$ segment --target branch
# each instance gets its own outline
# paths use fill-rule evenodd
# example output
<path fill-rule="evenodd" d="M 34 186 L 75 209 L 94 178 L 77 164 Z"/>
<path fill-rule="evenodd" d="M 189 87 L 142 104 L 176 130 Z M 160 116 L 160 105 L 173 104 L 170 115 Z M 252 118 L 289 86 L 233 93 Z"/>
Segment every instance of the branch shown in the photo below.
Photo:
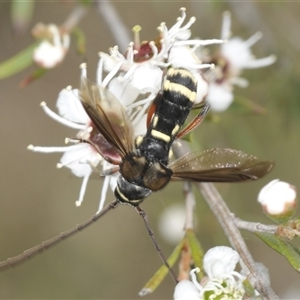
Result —
<path fill-rule="evenodd" d="M 61 25 L 61 29 L 62 31 L 67 33 L 71 32 L 74 27 L 77 26 L 77 25 L 85 15 L 87 12 L 87 8 L 82 5 L 79 5 L 74 8 L 74 9 L 70 14 L 65 22 Z"/>
<path fill-rule="evenodd" d="M 274 234 L 278 232 L 278 227 L 280 226 L 274 225 L 267 225 L 256 222 L 250 222 L 242 220 L 240 218 L 233 216 L 232 217 L 235 224 L 239 229 L 243 229 L 249 231 L 253 233 L 258 232 L 262 232 L 267 233 Z"/>
<path fill-rule="evenodd" d="M 276 234 L 284 238 L 291 240 L 296 236 L 300 236 L 300 232 L 296 229 L 281 225 L 267 225 L 256 222 L 250 222 L 242 220 L 240 218 L 233 216 L 233 220 L 235 224 L 238 228 L 246 230 L 253 233 L 263 233 Z"/>
<path fill-rule="evenodd" d="M 119 52 L 122 52 L 126 50 L 130 41 L 131 41 L 131 37 L 128 31 L 126 26 L 125 26 L 113 5 L 109 1 L 105 1 L 101 0 L 101 1 L 97 2 L 97 10 L 98 12 L 102 17 L 107 26 L 110 30 L 115 40 L 121 51 Z"/>
<path fill-rule="evenodd" d="M 185 196 L 185 207 L 186 215 L 185 230 L 193 229 L 194 227 L 194 218 L 193 220 L 195 206 L 196 204 L 195 198 L 191 188 L 191 184 L 189 182 L 185 182 L 183 188 Z"/>

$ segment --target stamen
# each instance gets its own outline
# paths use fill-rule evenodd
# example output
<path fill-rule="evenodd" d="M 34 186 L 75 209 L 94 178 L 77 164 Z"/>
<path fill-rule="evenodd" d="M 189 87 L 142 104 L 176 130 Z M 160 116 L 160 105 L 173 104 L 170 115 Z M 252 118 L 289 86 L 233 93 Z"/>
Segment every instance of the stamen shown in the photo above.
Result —
<path fill-rule="evenodd" d="M 250 69 L 254 68 L 258 68 L 268 66 L 272 64 L 276 61 L 276 56 L 274 55 L 270 55 L 270 56 L 263 58 L 253 60 L 249 61 L 248 61 L 247 65 L 244 66 L 244 68 Z"/>
<path fill-rule="evenodd" d="M 118 46 L 113 46 L 115 47 L 110 47 L 109 50 L 110 55 L 113 57 L 117 57 L 119 52 L 118 50 Z"/>
<path fill-rule="evenodd" d="M 74 129 L 80 129 L 80 130 L 85 128 L 85 125 L 80 124 L 76 123 L 75 123 L 64 118 L 60 116 L 54 112 L 47 106 L 46 101 L 45 103 L 44 101 L 40 103 L 40 105 L 44 111 L 49 117 L 58 122 L 64 125 Z"/>
<path fill-rule="evenodd" d="M 87 65 L 86 63 L 82 63 L 80 66 L 81 72 L 81 80 L 87 79 Z"/>
<path fill-rule="evenodd" d="M 114 54 L 116 58 L 122 60 L 123 62 L 125 58 L 119 51 L 119 47 L 117 46 L 114 47 L 114 51 L 115 53 Z"/>
<path fill-rule="evenodd" d="M 231 274 L 231 276 L 236 276 L 240 281 L 244 281 L 245 280 L 245 276 L 244 276 L 238 272 L 236 271 L 232 271 Z"/>
<path fill-rule="evenodd" d="M 51 153 L 60 152 L 64 152 L 72 150 L 77 148 L 79 146 L 75 145 L 70 146 L 54 147 L 43 147 L 30 145 L 26 148 L 29 150 L 34 152 Z"/>
<path fill-rule="evenodd" d="M 120 69 L 123 63 L 124 62 L 119 62 L 112 70 L 104 79 L 101 86 L 106 87 L 108 84 Z"/>
<path fill-rule="evenodd" d="M 185 46 L 183 45 L 192 46 L 196 46 L 194 45 L 200 46 L 204 46 L 214 44 L 222 44 L 226 42 L 226 40 L 218 39 L 210 39 L 206 40 L 191 40 L 175 41 L 174 46 Z"/>
<path fill-rule="evenodd" d="M 205 290 L 206 288 L 208 289 L 215 290 L 215 288 L 217 288 L 221 290 L 224 290 L 224 287 L 223 286 L 218 279 L 214 278 L 210 280 L 207 284 L 207 286 L 205 286 Z"/>
<path fill-rule="evenodd" d="M 262 38 L 262 36 L 263 36 L 261 32 L 258 32 L 253 35 L 247 40 L 243 42 L 248 48 L 252 47 L 258 40 Z"/>
<path fill-rule="evenodd" d="M 158 31 L 163 34 L 164 32 L 165 34 L 167 30 L 165 22 L 164 22 L 160 23 L 160 24 L 157 28 Z"/>
<path fill-rule="evenodd" d="M 181 17 L 177 18 L 177 21 L 174 26 L 170 28 L 169 33 L 171 35 L 173 35 L 174 32 L 177 32 L 183 23 L 186 17 L 186 12 L 185 12 L 186 10 L 183 6 L 181 9 L 180 7 Z"/>
<path fill-rule="evenodd" d="M 231 16 L 230 12 L 226 11 L 223 14 L 223 19 L 221 33 L 221 39 L 226 40 L 228 40 L 230 38 L 231 34 Z"/>
<path fill-rule="evenodd" d="M 102 84 L 102 80 L 103 70 L 104 60 L 102 55 L 101 57 L 101 53 L 99 53 L 100 59 L 97 67 L 96 76 L 97 83 L 100 85 Z"/>
<path fill-rule="evenodd" d="M 203 289 L 203 288 L 199 282 L 198 282 L 197 278 L 196 273 L 200 272 L 200 268 L 196 267 L 196 268 L 191 270 L 190 273 L 191 279 L 192 281 L 196 286 L 199 290 L 200 291 L 204 290 Z"/>
<path fill-rule="evenodd" d="M 75 203 L 77 207 L 81 206 L 81 205 L 83 201 L 86 190 L 87 185 L 89 178 L 91 174 L 91 172 L 89 173 L 88 174 L 84 176 L 81 187 L 80 191 L 79 198 Z"/>
<path fill-rule="evenodd" d="M 71 143 L 78 144 L 82 142 L 78 139 L 74 139 L 66 137 L 65 140 L 65 144 L 67 144 Z"/>
<path fill-rule="evenodd" d="M 130 65 L 134 63 L 134 49 L 133 51 L 134 43 L 132 42 L 130 42 L 126 52 L 126 58 Z"/>
<path fill-rule="evenodd" d="M 141 105 L 142 107 L 142 105 L 150 103 L 152 100 L 152 94 L 149 100 L 149 97 L 146 98 L 142 100 L 140 100 L 131 104 L 126 107 L 126 111 L 129 110 L 130 110 L 137 107 Z"/>
<path fill-rule="evenodd" d="M 61 46 L 61 41 L 59 31 L 56 25 L 49 25 L 49 30 L 52 34 L 53 44 L 55 47 L 61 47 L 62 45 Z"/>
<path fill-rule="evenodd" d="M 157 57 L 158 51 L 157 47 L 155 46 L 155 42 L 154 41 L 150 41 L 149 44 L 150 47 L 153 53 L 153 59 Z"/>
<path fill-rule="evenodd" d="M 56 168 L 60 169 L 61 168 L 65 167 L 70 164 L 76 161 L 80 161 L 80 159 L 78 158 L 74 158 L 71 160 L 67 161 L 63 163 L 58 163 L 56 164 Z"/>
<path fill-rule="evenodd" d="M 107 191 L 108 189 L 110 178 L 109 176 L 105 176 L 102 187 L 100 200 L 98 209 L 97 213 L 101 211 L 103 208 L 106 198 Z"/>
<path fill-rule="evenodd" d="M 188 21 L 186 25 L 179 29 L 179 31 L 183 31 L 190 28 L 192 24 L 194 24 L 196 20 L 196 17 L 192 16 L 194 17 L 191 17 L 189 21 Z"/>
<path fill-rule="evenodd" d="M 145 101 L 146 104 L 148 101 L 148 104 L 143 105 L 141 110 L 138 113 L 135 118 L 132 122 L 132 124 L 134 127 L 137 126 L 145 112 L 148 108 L 150 103 L 151 103 L 155 96 L 154 94 L 150 94 L 146 99 L 140 101 Z"/>
<path fill-rule="evenodd" d="M 123 82 L 129 80 L 131 76 L 139 65 L 140 64 L 133 64 L 123 77 L 120 80 Z"/>

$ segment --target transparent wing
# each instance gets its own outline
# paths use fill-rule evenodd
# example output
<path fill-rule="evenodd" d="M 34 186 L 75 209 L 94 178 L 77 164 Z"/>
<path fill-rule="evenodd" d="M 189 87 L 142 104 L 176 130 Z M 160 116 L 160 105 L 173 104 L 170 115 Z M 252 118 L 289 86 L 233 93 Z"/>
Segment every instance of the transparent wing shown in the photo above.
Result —
<path fill-rule="evenodd" d="M 81 101 L 85 110 L 98 130 L 114 148 L 122 158 L 134 149 L 134 134 L 133 127 L 126 112 L 123 107 L 113 94 L 106 88 L 95 84 L 91 84 L 86 80 L 84 80 L 80 91 Z"/>
<path fill-rule="evenodd" d="M 188 153 L 167 165 L 173 171 L 172 180 L 189 180 L 203 182 L 235 182 L 249 180 L 254 180 L 263 176 L 271 170 L 273 166 L 273 162 L 260 160 L 254 156 L 244 153 L 244 152 L 227 148 L 222 149 L 218 148 L 214 148 L 202 152 Z"/>

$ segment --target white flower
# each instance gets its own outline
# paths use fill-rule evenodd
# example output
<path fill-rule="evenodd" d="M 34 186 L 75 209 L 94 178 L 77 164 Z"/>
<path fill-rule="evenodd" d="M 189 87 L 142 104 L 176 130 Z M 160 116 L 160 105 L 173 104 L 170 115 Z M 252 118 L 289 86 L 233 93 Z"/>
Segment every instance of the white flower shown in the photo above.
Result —
<path fill-rule="evenodd" d="M 238 37 L 234 37 L 230 38 L 231 34 L 230 27 L 231 29 L 231 17 L 229 12 L 225 12 L 223 15 L 223 22 L 222 26 L 221 39 L 225 40 L 226 42 L 220 45 L 220 52 L 211 62 L 215 63 L 216 66 L 209 76 L 210 85 L 207 100 L 211 105 L 211 109 L 218 111 L 224 111 L 230 106 L 234 98 L 232 93 L 233 85 L 237 85 L 241 87 L 245 87 L 248 85 L 248 81 L 240 76 L 243 69 L 247 69 L 258 68 L 268 66 L 273 63 L 276 59 L 274 55 L 259 59 L 255 59 L 251 52 L 251 48 L 263 35 L 259 32 L 257 33 L 245 41 Z"/>
<path fill-rule="evenodd" d="M 223 246 L 215 247 L 207 251 L 203 259 L 203 267 L 206 273 L 210 279 L 217 278 L 221 278 L 225 275 L 230 274 L 235 268 L 239 260 L 239 255 L 236 251 L 229 247 Z"/>
<path fill-rule="evenodd" d="M 200 292 L 197 286 L 192 282 L 188 280 L 182 280 L 176 285 L 173 297 L 174 297 L 174 300 L 196 300 L 200 299 Z"/>
<path fill-rule="evenodd" d="M 258 196 L 258 202 L 260 202 L 263 207 L 264 211 L 269 215 L 289 215 L 295 211 L 297 200 L 296 188 L 288 183 L 278 180 L 280 179 L 275 179 L 262 188 Z"/>
<path fill-rule="evenodd" d="M 186 214 L 185 207 L 181 205 L 174 205 L 170 207 L 169 207 L 160 215 L 159 220 L 158 226 L 161 234 L 165 240 L 172 244 L 176 244 L 183 238 L 185 233 L 184 226 L 185 226 Z"/>
<path fill-rule="evenodd" d="M 33 30 L 33 34 L 37 37 L 42 37 L 43 39 L 42 41 L 33 52 L 33 58 L 35 62 L 39 65 L 44 68 L 52 68 L 59 64 L 64 58 L 69 48 L 70 42 L 70 38 L 69 34 L 65 33 L 61 34 L 58 27 L 54 24 L 50 24 L 46 26 L 40 23 L 35 26 Z"/>
<path fill-rule="evenodd" d="M 68 87 L 60 92 L 57 101 L 58 114 L 49 109 L 44 101 L 40 104 L 46 114 L 58 122 L 71 128 L 79 130 L 75 140 L 67 139 L 68 142 L 77 142 L 76 139 L 81 139 L 90 141 L 100 148 L 102 152 L 118 160 L 119 156 L 112 147 L 97 130 L 86 113 L 80 101 L 78 89 L 74 89 Z M 29 150 L 46 153 L 60 152 L 64 153 L 60 160 L 58 167 L 69 167 L 74 175 L 83 178 L 79 196 L 76 205 L 80 206 L 83 200 L 89 178 L 99 165 L 101 168 L 100 174 L 105 174 L 105 171 L 109 170 L 115 167 L 106 161 L 102 157 L 91 144 L 85 143 L 75 143 L 74 145 L 61 147 L 48 147 L 28 146 Z M 136 97 L 131 98 L 131 104 L 128 100 L 129 96 L 136 95 L 129 86 L 128 89 L 124 84 L 116 79 L 115 86 L 122 86 L 124 89 L 123 93 L 119 93 L 118 98 L 121 104 L 125 106 L 129 112 L 129 116 L 133 117 L 132 121 L 135 126 L 135 131 L 136 135 L 144 134 L 146 130 L 146 115 L 140 113 L 149 103 L 143 104 L 137 102 L 138 108 L 142 107 L 142 109 L 133 109 L 131 106 Z M 111 175 L 105 176 L 102 189 L 100 202 L 98 211 L 100 211 L 103 207 L 107 191 L 109 184 L 113 191 L 116 185 L 116 179 L 119 173 L 116 172 Z M 82 78 L 86 79 L 86 69 L 84 63 L 82 66 Z M 103 85 L 103 81 L 98 81 L 98 85 Z"/>
<path fill-rule="evenodd" d="M 209 91 L 208 95 L 207 100 L 209 103 L 212 110 L 221 112 L 225 110 L 230 106 L 233 101 L 234 95 L 233 97 L 232 89 L 232 85 L 228 82 L 224 81 L 226 82 L 220 83 L 211 82 L 209 85 Z"/>
<path fill-rule="evenodd" d="M 124 81 L 130 80 L 130 85 L 143 93 L 151 93 L 145 101 L 152 100 L 160 90 L 163 77 L 163 73 L 161 69 L 170 66 L 177 68 L 185 68 L 191 71 L 198 80 L 197 95 L 195 103 L 203 101 L 208 91 L 208 85 L 201 75 L 201 70 L 205 68 L 211 68 L 213 64 L 203 64 L 195 54 L 198 47 L 212 44 L 223 43 L 223 40 L 214 39 L 210 40 L 189 39 L 191 35 L 190 27 L 196 21 L 194 16 L 184 25 L 183 24 L 186 18 L 185 8 L 181 8 L 181 17 L 178 18 L 176 22 L 169 30 L 164 22 L 158 27 L 159 37 L 152 41 L 140 43 L 139 32 L 141 27 L 137 26 L 134 28 L 135 36 L 135 42 L 130 44 L 124 56 L 119 51 L 117 46 L 110 49 L 110 55 L 104 53 L 100 53 L 101 60 L 98 68 L 103 69 L 107 72 L 119 72 L 124 75 L 122 79 Z"/>
<path fill-rule="evenodd" d="M 229 247 L 222 246 L 218 247 L 215 247 L 209 250 L 205 255 L 203 261 L 203 268 L 207 275 L 199 284 L 195 273 L 201 271 L 197 268 L 191 271 L 191 277 L 192 281 L 185 280 L 178 283 L 175 289 L 174 295 L 174 299 L 229 299 L 243 299 L 245 293 L 243 282 L 246 278 L 234 270 L 240 258 L 237 252 Z"/>

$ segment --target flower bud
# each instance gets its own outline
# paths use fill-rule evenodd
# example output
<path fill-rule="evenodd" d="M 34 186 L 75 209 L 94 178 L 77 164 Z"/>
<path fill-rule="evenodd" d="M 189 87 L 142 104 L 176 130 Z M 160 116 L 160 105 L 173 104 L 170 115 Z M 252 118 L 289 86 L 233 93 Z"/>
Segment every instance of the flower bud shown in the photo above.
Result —
<path fill-rule="evenodd" d="M 175 245 L 184 237 L 185 232 L 184 228 L 185 226 L 186 214 L 185 207 L 180 205 L 174 205 L 170 207 L 160 215 L 159 221 L 159 225 L 158 226 L 161 234 L 168 243 Z"/>
<path fill-rule="evenodd" d="M 297 200 L 296 197 L 296 188 L 288 183 L 276 179 L 272 181 L 262 188 L 258 196 L 258 202 L 260 202 L 263 208 L 264 213 L 271 219 L 279 223 L 283 223 L 290 219 L 294 213 L 296 209 Z"/>
<path fill-rule="evenodd" d="M 59 29 L 55 24 L 46 25 L 39 23 L 33 28 L 32 33 L 37 39 L 41 39 L 41 43 L 35 49 L 33 53 L 33 59 L 35 63 L 44 68 L 48 69 L 53 68 L 62 62 L 69 48 L 70 41 L 70 37 L 68 33 L 61 34 Z"/>

